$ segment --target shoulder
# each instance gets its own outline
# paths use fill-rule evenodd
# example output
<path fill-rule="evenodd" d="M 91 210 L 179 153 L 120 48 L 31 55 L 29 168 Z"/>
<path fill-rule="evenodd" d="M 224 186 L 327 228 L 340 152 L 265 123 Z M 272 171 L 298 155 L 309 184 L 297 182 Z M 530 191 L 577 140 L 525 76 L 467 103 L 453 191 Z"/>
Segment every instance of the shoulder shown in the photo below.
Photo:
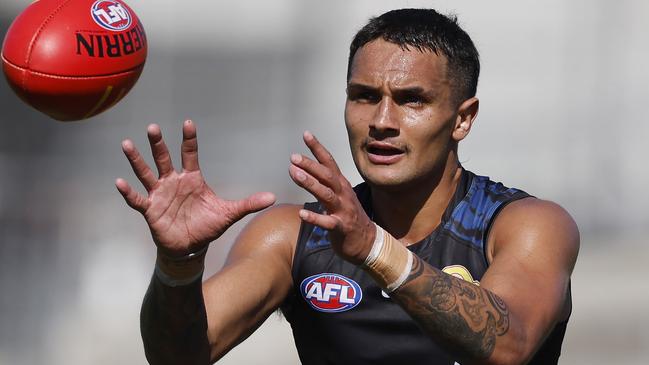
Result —
<path fill-rule="evenodd" d="M 487 254 L 490 264 L 481 281 L 481 286 L 496 294 L 506 302 L 512 316 L 519 325 L 528 349 L 536 348 L 558 322 L 566 320 L 571 311 L 570 279 L 577 257 L 579 246 L 579 233 L 575 222 L 567 211 L 557 204 L 549 201 L 529 197 L 514 201 L 504 207 L 493 223 L 489 236 L 488 250 Z"/>
<path fill-rule="evenodd" d="M 267 209 L 257 214 L 243 229 L 240 233 L 235 242 L 228 257 L 228 261 L 239 258 L 253 256 L 257 254 L 266 255 L 269 253 L 275 254 L 291 263 L 293 256 L 301 224 L 301 220 L 298 213 L 302 206 L 291 204 L 280 204 Z"/>
<path fill-rule="evenodd" d="M 567 265 L 573 266 L 579 249 L 579 232 L 575 221 L 567 211 L 559 205 L 550 201 L 529 197 L 512 202 L 504 207 L 493 223 L 489 238 L 489 249 L 487 254 L 490 259 L 502 252 L 512 251 L 533 252 L 544 251 L 565 259 Z"/>
<path fill-rule="evenodd" d="M 298 213 L 302 206 L 294 204 L 278 204 L 263 211 L 256 215 L 247 225 L 245 229 L 262 229 L 274 235 L 288 231 L 298 230 L 300 225 L 300 221 Z"/>

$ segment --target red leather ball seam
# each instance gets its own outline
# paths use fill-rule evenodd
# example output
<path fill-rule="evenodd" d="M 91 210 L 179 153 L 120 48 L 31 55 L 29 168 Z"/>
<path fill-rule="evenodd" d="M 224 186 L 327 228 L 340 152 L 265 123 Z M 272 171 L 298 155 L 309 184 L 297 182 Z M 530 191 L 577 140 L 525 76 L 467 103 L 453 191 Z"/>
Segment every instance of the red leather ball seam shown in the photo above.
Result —
<path fill-rule="evenodd" d="M 52 74 L 44 73 L 32 70 L 28 68 L 24 68 L 14 64 L 10 61 L 5 58 L 4 55 L 0 55 L 2 59 L 6 65 L 18 70 L 23 71 L 27 71 L 31 74 L 50 78 L 57 79 L 79 79 L 77 80 L 103 78 L 119 76 L 128 74 L 133 72 L 143 67 L 145 64 L 141 64 L 135 67 L 117 73 L 105 74 L 104 75 L 80 76 L 56 75 Z"/>
<path fill-rule="evenodd" d="M 28 48 L 25 62 L 27 67 L 26 69 L 31 71 L 29 67 L 31 58 L 32 51 L 35 44 L 40 35 L 48 23 L 53 19 L 55 15 L 65 7 L 71 0 L 67 0 L 59 5 L 43 22 L 39 27 L 30 44 Z M 25 86 L 26 79 L 26 75 L 23 75 L 22 86 L 23 90 L 26 90 L 26 84 Z"/>

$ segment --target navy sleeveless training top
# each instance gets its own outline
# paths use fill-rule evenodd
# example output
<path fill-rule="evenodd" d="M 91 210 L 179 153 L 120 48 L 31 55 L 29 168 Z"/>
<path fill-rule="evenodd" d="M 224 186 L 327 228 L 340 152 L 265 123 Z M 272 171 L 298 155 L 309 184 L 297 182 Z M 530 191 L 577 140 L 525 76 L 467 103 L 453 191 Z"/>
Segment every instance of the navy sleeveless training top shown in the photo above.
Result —
<path fill-rule="evenodd" d="M 301 362 L 307 365 L 332 364 L 429 364 L 452 365 L 456 362 L 439 346 L 423 333 L 405 311 L 388 297 L 364 270 L 336 256 L 331 247 L 324 229 L 302 222 L 292 267 L 293 289 L 281 309 L 290 323 Z M 471 282 L 479 282 L 488 267 L 485 245 L 489 228 L 500 209 L 510 202 L 531 196 L 520 190 L 507 187 L 463 169 L 461 180 L 442 218 L 440 225 L 425 239 L 408 247 L 414 253 L 434 267 Z M 530 364 L 557 364 L 567 320 L 554 328 Z M 364 183 L 354 188 L 367 214 L 371 217 L 370 188 Z M 307 203 L 304 208 L 320 212 L 324 209 L 317 203 Z"/>

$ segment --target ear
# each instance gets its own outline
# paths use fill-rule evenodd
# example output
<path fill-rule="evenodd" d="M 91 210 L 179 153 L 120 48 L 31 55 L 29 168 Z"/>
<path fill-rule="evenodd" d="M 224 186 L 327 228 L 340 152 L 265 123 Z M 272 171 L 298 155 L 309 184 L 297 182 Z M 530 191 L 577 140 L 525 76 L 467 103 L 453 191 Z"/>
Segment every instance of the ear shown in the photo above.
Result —
<path fill-rule="evenodd" d="M 475 96 L 464 101 L 458 108 L 458 110 L 455 124 L 454 129 L 452 133 L 452 138 L 457 142 L 463 140 L 469 133 L 471 129 L 473 122 L 477 116 L 479 108 L 479 101 Z"/>

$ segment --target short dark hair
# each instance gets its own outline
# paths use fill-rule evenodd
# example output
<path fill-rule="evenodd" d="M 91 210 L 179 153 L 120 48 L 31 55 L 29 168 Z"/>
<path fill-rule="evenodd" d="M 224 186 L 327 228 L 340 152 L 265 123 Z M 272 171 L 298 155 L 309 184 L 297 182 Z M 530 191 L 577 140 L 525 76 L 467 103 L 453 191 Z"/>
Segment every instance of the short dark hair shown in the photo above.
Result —
<path fill-rule="evenodd" d="M 469 36 L 458 24 L 456 16 L 445 16 L 432 9 L 401 9 L 390 11 L 372 19 L 356 34 L 351 43 L 347 71 L 347 80 L 351 79 L 351 68 L 354 56 L 360 47 L 379 38 L 398 45 L 407 50 L 411 46 L 420 51 L 428 50 L 438 55 L 443 54 L 447 60 L 447 74 L 452 84 L 453 97 L 458 104 L 462 101 L 475 96 L 480 69 L 479 56 L 478 52 Z"/>

